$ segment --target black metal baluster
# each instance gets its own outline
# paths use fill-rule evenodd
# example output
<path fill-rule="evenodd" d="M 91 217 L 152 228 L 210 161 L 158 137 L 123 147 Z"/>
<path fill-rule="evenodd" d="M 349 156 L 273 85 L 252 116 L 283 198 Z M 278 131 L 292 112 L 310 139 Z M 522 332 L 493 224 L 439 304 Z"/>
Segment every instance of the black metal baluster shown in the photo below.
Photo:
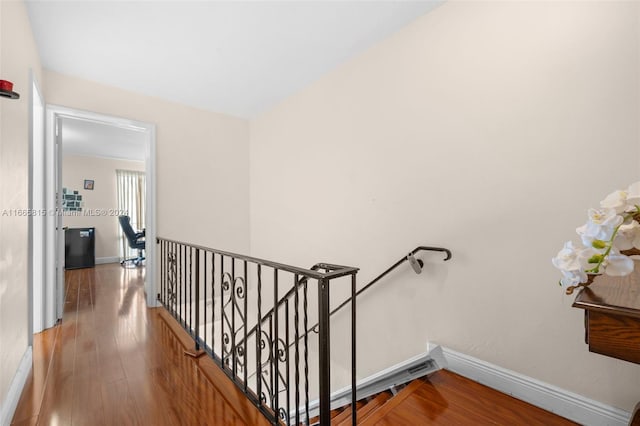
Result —
<path fill-rule="evenodd" d="M 273 400 L 274 378 L 274 365 L 273 361 L 274 355 L 272 354 L 273 346 L 272 341 L 273 343 L 273 309 L 269 318 L 269 351 L 270 357 L 269 361 L 270 381 L 270 390 L 271 394 L 268 396 L 269 398 L 268 405 L 269 403 L 273 409 Z"/>
<path fill-rule="evenodd" d="M 164 283 L 163 290 L 164 306 L 168 308 L 168 276 L 169 272 L 168 263 L 168 241 L 162 240 L 163 264 L 163 285 Z"/>
<path fill-rule="evenodd" d="M 215 355 L 215 254 L 213 251 L 211 254 L 211 281 L 212 307 L 211 312 L 212 310 L 212 315 L 211 319 L 212 323 L 211 327 L 211 350 Z"/>
<path fill-rule="evenodd" d="M 320 278 L 318 285 L 318 292 L 319 342 L 319 407 L 320 411 L 319 420 L 321 425 L 330 425 L 331 420 L 330 413 L 330 336 L 329 313 L 330 303 L 329 280 L 325 278 Z"/>
<path fill-rule="evenodd" d="M 261 265 L 257 264 L 257 310 L 256 355 L 256 371 L 257 383 L 256 388 L 258 399 L 260 400 L 262 396 L 262 357 L 261 359 L 262 348 L 261 344 L 262 338 L 262 330 L 261 326 L 262 320 L 262 312 L 261 308 L 262 300 L 262 293 Z"/>
<path fill-rule="evenodd" d="M 221 327 L 220 335 L 221 341 L 221 345 L 220 356 L 222 368 L 224 369 L 225 363 L 225 353 L 224 344 L 225 346 L 224 337 L 225 320 L 224 311 L 224 273 L 224 255 L 220 255 L 221 267 L 220 269 L 221 289 L 220 293 L 221 297 L 220 309 Z"/>
<path fill-rule="evenodd" d="M 195 298 L 196 302 L 195 309 L 195 343 L 195 350 L 198 351 L 200 350 L 200 345 L 198 340 L 199 336 L 199 332 L 200 302 L 199 294 L 200 278 L 199 268 L 200 262 L 200 251 L 196 247 L 195 252 L 196 259 L 195 260 L 195 269 L 196 273 L 195 280 Z"/>
<path fill-rule="evenodd" d="M 188 311 L 189 325 L 193 337 L 196 338 L 196 334 L 193 325 L 193 300 L 192 296 L 193 292 L 193 248 L 189 246 L 188 253 L 188 262 L 189 278 L 188 276 L 189 284 L 188 296 L 189 300 L 189 307 Z"/>
<path fill-rule="evenodd" d="M 157 251 L 159 256 L 160 271 L 159 282 L 159 290 L 156 296 L 156 300 L 161 301 L 162 301 L 164 285 L 163 287 L 164 276 L 163 259 L 162 241 L 160 239 L 156 239 L 156 244 L 160 246 L 159 247 Z"/>
<path fill-rule="evenodd" d="M 187 284 L 188 280 L 187 267 L 187 247 L 185 244 L 183 247 L 183 287 L 183 303 L 184 307 L 183 309 L 184 313 L 183 322 L 184 326 L 187 327 L 188 310 L 188 303 Z"/>
<path fill-rule="evenodd" d="M 351 382 L 352 390 L 352 425 L 355 426 L 357 423 L 357 418 L 356 401 L 357 397 L 356 378 L 356 278 L 355 274 L 352 274 L 351 293 L 352 301 L 351 324 L 351 328 L 352 362 Z"/>
<path fill-rule="evenodd" d="M 274 315 L 274 332 L 275 336 L 272 340 L 273 350 L 273 358 L 272 362 L 274 363 L 274 380 L 272 408 L 277 420 L 279 408 L 279 375 L 278 364 L 279 360 L 278 349 L 279 336 L 278 303 L 278 269 L 274 269 L 274 284 L 273 291 L 274 303 L 273 307 Z"/>
<path fill-rule="evenodd" d="M 173 243 L 173 250 L 174 258 L 173 265 L 175 274 L 174 279 L 173 291 L 174 295 L 173 300 L 174 298 L 174 302 L 172 305 L 172 309 L 175 318 L 178 314 L 178 303 L 179 281 L 178 274 L 179 276 L 178 263 L 178 247 L 177 243 Z"/>
<path fill-rule="evenodd" d="M 207 312 L 207 251 L 203 251 L 203 284 L 204 282 L 203 289 L 204 294 L 203 297 L 203 316 L 204 320 L 203 329 L 203 339 L 205 350 L 209 342 L 208 342 L 207 338 L 207 330 L 206 326 Z M 198 270 L 198 276 L 200 273 L 199 268 Z"/>
<path fill-rule="evenodd" d="M 159 280 L 160 284 L 159 292 L 157 294 L 157 299 L 164 305 L 163 299 L 164 293 L 164 279 L 165 273 L 164 264 L 163 241 L 157 238 L 156 242 L 159 246 L 158 252 L 159 254 L 160 272 L 160 276 Z"/>
<path fill-rule="evenodd" d="M 310 425 L 309 418 L 309 378 L 308 355 L 308 308 L 307 285 L 307 281 L 305 279 L 303 289 L 303 322 L 305 332 L 304 335 L 304 364 L 305 386 L 305 411 L 306 425 Z"/>
<path fill-rule="evenodd" d="M 178 266 L 178 274 L 179 276 L 177 285 L 178 287 L 179 297 L 177 301 L 178 305 L 177 304 L 177 309 L 179 313 L 179 318 L 181 325 L 183 325 L 182 304 L 182 250 L 182 246 L 180 243 L 178 246 L 179 258 L 177 268 Z"/>
<path fill-rule="evenodd" d="M 235 337 L 236 331 L 235 319 L 236 319 L 235 287 L 236 283 L 235 276 L 235 258 L 231 256 L 231 299 L 232 297 L 231 306 L 231 346 L 232 366 L 233 376 L 234 376 L 233 380 L 237 383 L 237 366 L 236 345 L 236 341 Z"/>
<path fill-rule="evenodd" d="M 245 288 L 244 295 L 244 320 L 243 318 L 244 336 L 243 343 L 244 347 L 243 351 L 244 359 L 244 368 L 243 366 L 244 374 L 244 390 L 246 394 L 248 387 L 248 370 L 247 355 L 248 349 L 247 338 L 248 332 L 247 328 L 248 324 L 248 317 L 247 313 L 248 301 L 248 296 L 247 292 L 248 288 L 247 262 L 244 259 L 244 284 Z"/>
<path fill-rule="evenodd" d="M 294 284 L 294 327 L 295 334 L 294 339 L 294 369 L 295 393 L 296 426 L 300 424 L 300 392 L 299 352 L 299 306 L 298 277 L 296 273 Z M 323 424 L 330 424 L 328 423 L 320 423 Z"/>
<path fill-rule="evenodd" d="M 167 264 L 168 268 L 167 275 L 167 302 L 169 311 L 173 314 L 175 314 L 173 305 L 172 301 L 175 295 L 174 296 L 173 286 L 176 280 L 177 272 L 175 269 L 174 264 L 175 255 L 174 248 L 174 244 L 171 242 L 167 242 L 167 250 L 168 260 Z"/>
<path fill-rule="evenodd" d="M 291 410 L 290 403 L 290 362 L 289 358 L 290 354 L 290 339 L 289 335 L 290 331 L 289 320 L 289 297 L 285 301 L 285 314 L 286 344 L 286 394 L 287 416 L 286 420 L 286 424 L 289 425 L 290 415 Z"/>

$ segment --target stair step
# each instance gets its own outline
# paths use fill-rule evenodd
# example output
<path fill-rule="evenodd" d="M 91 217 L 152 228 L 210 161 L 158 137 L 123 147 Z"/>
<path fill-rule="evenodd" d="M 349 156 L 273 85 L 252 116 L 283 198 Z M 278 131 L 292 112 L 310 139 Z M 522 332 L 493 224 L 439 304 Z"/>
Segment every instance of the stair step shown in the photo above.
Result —
<path fill-rule="evenodd" d="M 394 396 L 388 391 L 384 391 L 374 396 L 369 398 L 368 401 L 358 408 L 357 413 L 357 418 L 358 424 L 365 419 L 376 410 Z M 339 423 L 336 424 L 339 426 L 347 426 L 351 425 L 351 415 L 349 417 L 343 420 Z"/>
<path fill-rule="evenodd" d="M 330 412 L 332 423 L 334 422 L 335 417 L 339 416 L 343 411 L 349 408 L 350 409 L 349 405 L 348 407 L 343 407 L 337 408 L 333 410 Z M 310 425 L 313 426 L 319 425 L 319 416 L 318 416 L 311 418 L 309 422 Z M 301 422 L 301 426 L 303 425 Z"/>
<path fill-rule="evenodd" d="M 332 423 L 339 424 L 343 423 L 347 424 L 351 424 L 352 410 L 351 406 L 349 406 L 339 415 L 332 419 Z M 366 405 L 366 401 L 357 401 L 356 404 L 356 410 L 357 412 Z"/>
<path fill-rule="evenodd" d="M 419 387 L 420 379 L 417 379 L 412 382 L 399 385 L 391 390 L 387 390 L 371 396 L 356 402 L 357 416 L 357 420 L 358 424 L 365 420 L 390 401 L 401 395 L 400 402 Z M 343 407 L 335 409 L 331 411 L 331 423 L 340 426 L 346 426 L 351 425 L 351 404 Z M 310 419 L 310 426 L 319 426 L 319 416 Z"/>
<path fill-rule="evenodd" d="M 410 383 L 394 396 L 389 398 L 386 402 L 376 409 L 371 412 L 367 417 L 362 420 L 358 419 L 358 425 L 374 425 L 378 420 L 382 419 L 385 415 L 396 407 L 414 392 L 419 389 L 423 382 L 422 379 L 416 379 Z"/>

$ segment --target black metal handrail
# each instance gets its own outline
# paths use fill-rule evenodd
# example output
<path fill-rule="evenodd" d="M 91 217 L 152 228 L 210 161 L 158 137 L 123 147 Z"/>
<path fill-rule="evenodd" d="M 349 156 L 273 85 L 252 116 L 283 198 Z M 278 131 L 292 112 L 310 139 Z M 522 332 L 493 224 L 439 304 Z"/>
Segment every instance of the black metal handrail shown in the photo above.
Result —
<path fill-rule="evenodd" d="M 413 250 L 406 256 L 399 260 L 386 270 L 360 289 L 355 292 L 355 296 L 348 298 L 330 312 L 329 316 L 331 317 L 351 302 L 352 297 L 356 297 L 363 293 L 404 262 L 409 261 L 410 256 L 416 255 L 419 251 L 437 251 L 446 253 L 445 261 L 452 259 L 452 252 L 448 249 L 439 247 L 419 246 Z M 319 324 L 316 324 L 305 332 L 307 333 L 312 332 L 318 333 L 317 328 Z M 421 267 L 422 263 L 420 263 Z"/>
<path fill-rule="evenodd" d="M 275 268 L 279 270 L 295 273 L 302 275 L 306 275 L 310 278 L 320 279 L 324 278 L 331 279 L 357 272 L 360 268 L 324 263 L 318 263 L 313 267 L 317 269 L 306 269 L 299 267 L 284 264 L 272 261 L 241 254 L 210 248 L 204 246 L 182 242 L 170 239 L 158 237 L 157 240 L 158 245 L 161 241 L 169 243 L 185 245 L 193 249 L 198 249 L 202 251 L 214 252 L 217 254 L 260 265 Z M 320 272 L 319 269 L 325 269 L 326 272 Z"/>
<path fill-rule="evenodd" d="M 157 237 L 160 257 L 160 291 L 157 299 L 192 336 L 196 351 L 203 349 L 259 410 L 274 424 L 309 424 L 309 334 L 300 335 L 300 329 L 308 331 L 308 314 L 309 288 L 317 284 L 318 346 L 318 389 L 320 416 L 320 424 L 330 425 L 330 342 L 329 301 L 331 281 L 340 278 L 350 278 L 352 297 L 352 402 L 355 407 L 356 336 L 355 309 L 356 274 L 359 268 L 322 263 L 306 269 L 248 256 Z M 263 300 L 272 296 L 273 306 L 266 315 L 262 315 Z M 292 286 L 281 296 L 279 289 L 286 284 L 287 276 L 292 280 Z M 249 302 L 250 282 L 256 283 L 254 298 Z M 272 292 L 262 292 L 268 280 L 273 287 Z M 248 370 L 254 366 L 258 376 L 249 376 Z M 356 424 L 355 410 L 351 421 Z M 256 325 L 248 331 L 254 320 Z M 200 319 L 206 319 L 202 326 Z"/>

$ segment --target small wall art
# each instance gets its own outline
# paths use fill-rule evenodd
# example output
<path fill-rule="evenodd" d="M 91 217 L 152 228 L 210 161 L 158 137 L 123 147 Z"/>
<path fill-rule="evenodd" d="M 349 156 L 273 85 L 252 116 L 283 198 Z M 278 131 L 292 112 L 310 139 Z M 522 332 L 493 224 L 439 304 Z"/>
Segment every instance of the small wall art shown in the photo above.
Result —
<path fill-rule="evenodd" d="M 87 190 L 93 190 L 94 188 L 94 180 L 84 180 L 84 189 Z"/>
<path fill-rule="evenodd" d="M 66 188 L 63 188 L 62 200 L 63 211 L 81 212 L 84 205 L 83 196 L 76 190 L 70 190 Z"/>

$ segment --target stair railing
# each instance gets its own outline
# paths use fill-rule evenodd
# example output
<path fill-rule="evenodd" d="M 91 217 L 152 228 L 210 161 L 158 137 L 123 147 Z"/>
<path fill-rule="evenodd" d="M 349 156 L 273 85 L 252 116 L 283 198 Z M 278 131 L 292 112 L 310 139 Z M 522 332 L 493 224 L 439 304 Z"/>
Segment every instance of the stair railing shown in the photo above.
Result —
<path fill-rule="evenodd" d="M 447 256 L 442 260 L 447 261 L 452 258 L 452 254 L 449 249 L 438 247 L 422 246 L 418 246 L 407 255 L 399 260 L 367 284 L 357 291 L 350 297 L 332 310 L 329 315 L 331 317 L 351 302 L 353 298 L 358 296 L 366 291 L 399 266 L 404 262 L 417 263 L 420 269 L 425 265 L 422 260 L 413 258 L 414 255 L 421 251 L 431 251 L 444 252 Z M 305 334 L 312 331 L 317 333 L 319 324 L 315 324 L 314 326 L 307 330 Z"/>
<path fill-rule="evenodd" d="M 330 287 L 339 281 L 347 281 L 351 288 L 351 303 L 352 401 L 355 407 L 356 305 L 355 301 L 357 268 L 322 263 L 307 269 L 158 237 L 160 266 L 160 274 L 158 300 L 193 338 L 195 352 L 205 351 L 213 360 L 272 424 L 298 425 L 309 424 L 309 402 L 312 396 L 319 398 L 319 420 L 321 425 L 330 425 L 330 305 Z M 317 302 L 318 336 L 308 334 L 309 303 Z M 316 342 L 318 349 L 318 366 L 314 369 L 309 363 L 309 346 Z M 355 412 L 351 423 L 356 424 Z M 318 287 L 314 297 L 313 287 Z M 254 376 L 250 370 L 258 372 Z M 308 341 L 317 338 L 317 342 Z"/>
<path fill-rule="evenodd" d="M 421 251 L 432 251 L 445 253 L 444 261 L 448 261 L 452 258 L 452 254 L 449 249 L 440 247 L 424 246 L 418 246 L 388 268 L 363 287 L 356 291 L 339 305 L 330 311 L 329 318 L 348 305 L 358 296 L 366 291 L 399 266 L 405 262 L 409 262 L 415 267 L 414 262 L 420 269 L 425 265 L 421 259 L 415 259 L 414 256 Z M 309 333 L 313 332 L 317 334 L 319 331 L 319 323 L 316 323 L 315 325 L 307 329 L 297 339 L 305 339 Z M 256 324 L 247 335 L 250 336 L 259 328 L 259 324 Z M 260 323 L 263 323 L 268 320 L 271 311 L 270 310 Z M 304 277 L 298 285 L 302 285 L 306 279 Z M 266 362 L 260 367 L 263 369 L 267 366 Z M 317 269 L 318 265 L 314 265 L 311 269 Z M 295 340 L 289 344 L 293 346 L 296 342 Z M 261 370 L 259 369 L 252 374 L 255 375 Z M 352 383 L 352 389 L 355 389 L 355 383 Z M 289 292 L 293 292 L 296 288 L 292 288 Z M 287 293 L 284 298 L 288 297 Z M 355 343 L 351 344 L 355 347 Z M 352 336 L 356 335 L 353 332 Z"/>

